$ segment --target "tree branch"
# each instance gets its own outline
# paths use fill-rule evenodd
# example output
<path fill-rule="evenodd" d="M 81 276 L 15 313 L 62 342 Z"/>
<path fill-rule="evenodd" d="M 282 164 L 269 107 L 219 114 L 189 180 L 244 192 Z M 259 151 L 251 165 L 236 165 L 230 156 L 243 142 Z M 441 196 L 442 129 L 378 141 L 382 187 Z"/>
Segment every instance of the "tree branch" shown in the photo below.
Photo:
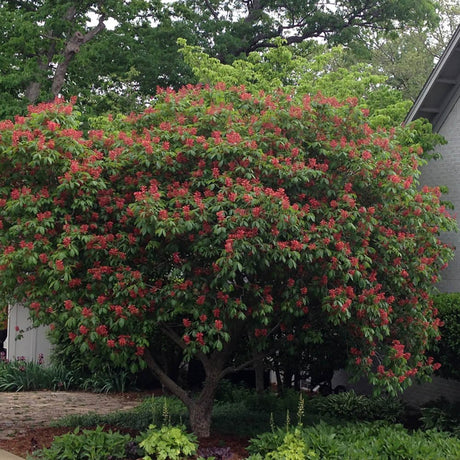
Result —
<path fill-rule="evenodd" d="M 219 375 L 219 379 L 220 379 L 232 373 L 234 373 L 244 369 L 248 367 L 256 361 L 264 358 L 269 355 L 268 354 L 268 350 L 267 352 L 262 352 L 255 354 L 252 358 L 237 366 L 230 366 L 222 370 L 220 374 Z"/>
<path fill-rule="evenodd" d="M 205 3 L 209 11 L 215 20 L 218 21 L 220 20 L 218 15 L 217 13 L 210 3 L 209 0 L 205 0 Z"/>
<path fill-rule="evenodd" d="M 157 377 L 163 386 L 165 387 L 175 395 L 188 407 L 189 407 L 192 402 L 192 400 L 186 391 L 172 380 L 161 368 L 153 357 L 150 351 L 146 349 L 144 354 L 144 358 L 146 363 L 148 367 Z"/>

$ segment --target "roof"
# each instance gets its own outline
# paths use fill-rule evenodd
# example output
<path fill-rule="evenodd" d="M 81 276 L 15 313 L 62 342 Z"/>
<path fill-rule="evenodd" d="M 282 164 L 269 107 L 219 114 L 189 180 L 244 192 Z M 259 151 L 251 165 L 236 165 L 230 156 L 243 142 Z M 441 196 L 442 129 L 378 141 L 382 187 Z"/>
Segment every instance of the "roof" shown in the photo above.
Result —
<path fill-rule="evenodd" d="M 460 96 L 460 26 L 459 26 L 447 46 L 445 50 L 414 103 L 406 118 L 406 123 L 419 118 L 425 118 L 429 120 L 433 126 L 434 131 L 438 131 L 454 106 Z"/>

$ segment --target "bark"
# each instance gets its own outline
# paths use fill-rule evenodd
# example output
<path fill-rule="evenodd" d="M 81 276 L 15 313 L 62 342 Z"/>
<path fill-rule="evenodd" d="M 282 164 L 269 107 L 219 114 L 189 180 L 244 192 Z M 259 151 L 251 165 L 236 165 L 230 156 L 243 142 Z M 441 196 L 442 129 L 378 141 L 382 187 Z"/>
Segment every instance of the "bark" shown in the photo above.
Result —
<path fill-rule="evenodd" d="M 159 380 L 163 386 L 180 399 L 188 408 L 190 424 L 193 431 L 198 437 L 209 437 L 210 435 L 212 410 L 216 391 L 220 380 L 226 375 L 252 365 L 256 359 L 263 360 L 263 354 L 255 354 L 253 358 L 240 366 L 234 367 L 225 367 L 234 352 L 235 344 L 238 343 L 241 333 L 241 327 L 239 331 L 235 326 L 235 331 L 232 331 L 233 340 L 225 344 L 221 351 L 215 351 L 209 355 L 199 352 L 194 356 L 202 363 L 205 374 L 205 379 L 201 391 L 196 395 L 192 397 L 188 392 L 167 375 L 155 359 L 150 351 L 146 350 L 144 357 L 146 364 Z M 174 342 L 180 348 L 185 348 L 185 344 L 173 329 L 165 325 L 162 328 L 162 332 Z"/>
<path fill-rule="evenodd" d="M 77 32 L 73 35 L 67 43 L 63 52 L 64 59 L 57 66 L 53 80 L 51 91 L 54 97 L 58 96 L 64 84 L 69 65 L 74 57 L 79 51 L 81 46 L 88 42 L 104 29 L 105 29 L 105 23 L 104 25 L 105 16 L 101 15 L 99 19 L 98 25 L 85 34 Z"/>
<path fill-rule="evenodd" d="M 41 88 L 41 84 L 38 82 L 31 82 L 28 86 L 25 91 L 25 95 L 28 101 L 33 104 L 34 103 L 38 100 L 40 93 Z"/>
<path fill-rule="evenodd" d="M 104 20 L 106 15 L 100 15 L 98 24 L 95 27 L 84 34 L 80 32 L 75 32 L 69 40 L 61 54 L 62 59 L 57 66 L 52 81 L 51 91 L 53 98 L 59 95 L 64 85 L 69 65 L 74 57 L 79 52 L 80 47 L 92 39 L 105 28 Z M 52 41 L 47 50 L 37 56 L 39 69 L 43 74 L 47 72 L 55 59 L 56 45 L 59 38 L 52 32 L 44 37 Z M 39 99 L 42 85 L 39 81 L 32 81 L 25 90 L 25 97 L 32 103 L 36 103 Z M 71 5 L 66 12 L 64 19 L 72 24 L 75 23 L 76 7 Z"/>
<path fill-rule="evenodd" d="M 186 406 L 189 412 L 189 418 L 192 431 L 199 437 L 209 437 L 210 435 L 212 409 L 213 407 L 215 394 L 218 384 L 221 379 L 222 360 L 218 359 L 212 361 L 207 359 L 201 360 L 205 370 L 206 377 L 201 392 L 195 397 L 190 396 L 188 392 L 181 387 L 168 376 L 161 368 L 153 357 L 151 353 L 147 350 L 144 357 L 148 367 L 160 381 L 162 385 L 181 400 Z"/>
<path fill-rule="evenodd" d="M 256 392 L 258 393 L 262 393 L 265 389 L 264 380 L 264 364 L 262 359 L 256 359 L 254 363 L 255 381 Z"/>
<path fill-rule="evenodd" d="M 205 370 L 206 376 L 203 388 L 197 399 L 195 399 L 187 406 L 189 411 L 189 418 L 192 431 L 200 438 L 206 438 L 210 436 L 212 411 L 214 403 L 214 398 L 220 378 L 214 370 L 210 373 Z"/>

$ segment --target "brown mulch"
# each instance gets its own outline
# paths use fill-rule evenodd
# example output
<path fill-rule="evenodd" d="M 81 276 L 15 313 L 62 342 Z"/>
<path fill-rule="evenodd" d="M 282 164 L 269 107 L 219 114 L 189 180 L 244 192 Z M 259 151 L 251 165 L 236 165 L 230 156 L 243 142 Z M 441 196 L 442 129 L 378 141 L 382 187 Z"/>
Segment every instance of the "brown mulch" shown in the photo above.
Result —
<path fill-rule="evenodd" d="M 29 454 L 38 449 L 50 446 L 55 437 L 75 430 L 75 427 L 50 427 L 49 422 L 70 414 L 79 414 L 92 412 L 105 413 L 117 410 L 124 410 L 135 406 L 152 393 L 131 393 L 103 395 L 97 395 L 93 393 L 75 392 L 41 392 L 5 393 L 0 393 L 0 448 L 24 458 Z M 249 440 L 233 436 L 213 433 L 211 437 L 199 440 L 200 448 L 229 448 L 232 456 L 224 460 L 239 460 L 248 457 L 246 449 Z M 115 432 L 118 427 L 105 427 Z M 134 436 L 138 433 L 130 431 L 130 435 Z"/>
<path fill-rule="evenodd" d="M 20 457 L 25 458 L 35 450 L 50 447 L 55 437 L 69 432 L 73 432 L 76 428 L 62 427 L 43 427 L 39 428 L 28 428 L 22 433 L 8 439 L 0 439 L 0 448 L 12 453 Z M 239 460 L 247 458 L 248 454 L 246 448 L 249 440 L 227 435 L 214 434 L 209 438 L 199 440 L 199 445 L 201 449 L 210 449 L 211 453 L 214 448 L 229 448 L 232 455 L 229 459 L 227 456 L 226 460 Z M 117 427 L 105 427 L 115 432 Z M 130 432 L 131 435 L 135 436 L 136 432 Z"/>

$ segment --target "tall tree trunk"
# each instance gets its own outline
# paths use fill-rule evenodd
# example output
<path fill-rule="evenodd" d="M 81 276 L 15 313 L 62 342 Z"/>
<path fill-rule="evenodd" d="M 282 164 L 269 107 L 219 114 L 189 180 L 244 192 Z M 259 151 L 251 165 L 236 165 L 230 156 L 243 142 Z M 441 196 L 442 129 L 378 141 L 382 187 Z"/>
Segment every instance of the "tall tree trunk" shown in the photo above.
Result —
<path fill-rule="evenodd" d="M 199 437 L 206 438 L 210 436 L 212 411 L 214 403 L 214 399 L 218 384 L 220 380 L 220 369 L 210 369 L 205 367 L 206 377 L 204 383 L 203 388 L 196 399 L 193 399 L 188 406 L 190 423 L 192 431 Z"/>
<path fill-rule="evenodd" d="M 214 359 L 209 359 L 203 355 L 200 356 L 206 375 L 202 390 L 196 397 L 193 397 L 185 390 L 170 378 L 158 364 L 150 352 L 146 350 L 144 357 L 148 367 L 168 390 L 180 399 L 186 406 L 189 412 L 189 418 L 191 427 L 194 433 L 199 437 L 209 437 L 210 435 L 212 409 L 214 402 L 214 398 L 219 381 L 223 378 L 222 369 L 224 363 L 223 356 L 214 356 Z"/>
<path fill-rule="evenodd" d="M 263 359 L 259 358 L 254 361 L 255 383 L 256 392 L 258 393 L 262 393 L 263 392 L 265 388 L 264 379 L 264 364 Z"/>
<path fill-rule="evenodd" d="M 80 47 L 92 39 L 99 33 L 105 29 L 105 15 L 101 14 L 97 25 L 86 33 L 84 34 L 78 31 L 73 34 L 67 42 L 64 49 L 60 53 L 60 59 L 55 71 L 52 81 L 51 92 L 54 98 L 59 95 L 64 85 L 69 65 L 74 57 L 79 52 Z M 56 44 L 59 38 L 52 30 L 48 37 L 51 41 L 49 49 L 37 56 L 38 62 L 38 67 L 42 75 L 48 71 L 51 65 L 55 60 Z M 40 96 L 41 88 L 42 84 L 38 81 L 31 81 L 25 91 L 25 97 L 32 103 L 36 103 Z M 74 4 L 67 9 L 63 19 L 74 25 L 77 11 Z"/>
<path fill-rule="evenodd" d="M 100 32 L 105 29 L 105 23 L 104 25 L 105 16 L 101 15 L 98 23 L 95 27 L 85 34 L 77 32 L 69 39 L 63 51 L 63 59 L 57 66 L 53 79 L 51 91 L 54 97 L 59 95 L 64 85 L 68 67 L 74 56 L 80 51 L 80 47 L 92 39 Z"/>
<path fill-rule="evenodd" d="M 33 104 L 38 100 L 40 93 L 41 88 L 41 84 L 38 82 L 31 82 L 28 86 L 25 91 L 25 95 L 28 101 Z"/>

